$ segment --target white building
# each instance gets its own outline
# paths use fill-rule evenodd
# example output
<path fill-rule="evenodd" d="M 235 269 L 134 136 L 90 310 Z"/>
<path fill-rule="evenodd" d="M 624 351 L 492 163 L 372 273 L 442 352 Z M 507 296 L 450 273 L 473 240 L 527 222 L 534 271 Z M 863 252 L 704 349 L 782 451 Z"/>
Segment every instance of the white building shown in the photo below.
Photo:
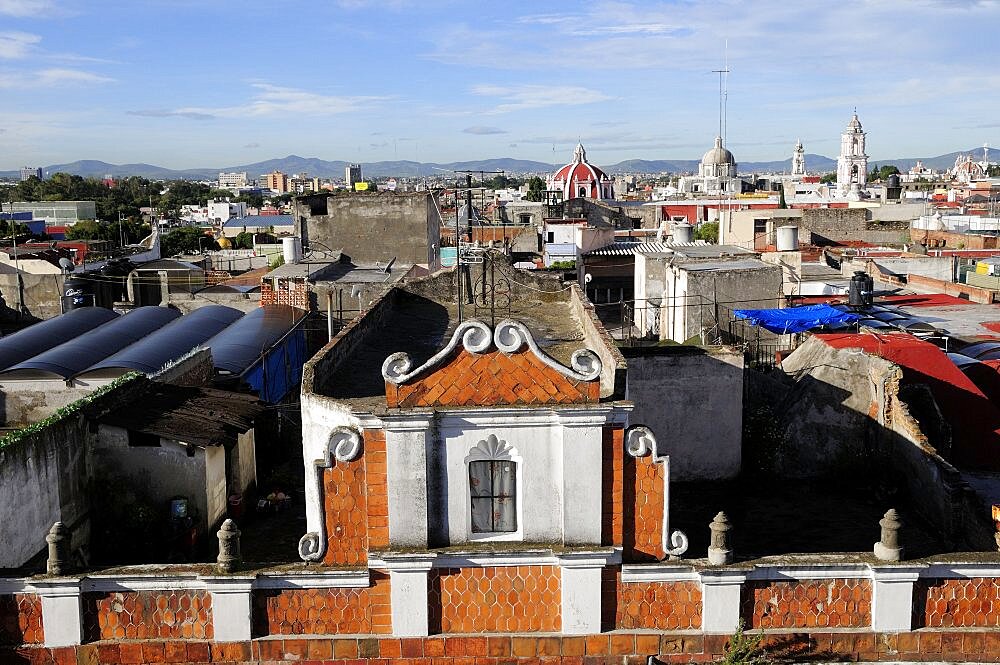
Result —
<path fill-rule="evenodd" d="M 838 160 L 837 177 L 838 193 L 842 196 L 846 196 L 855 200 L 859 199 L 866 186 L 867 180 L 868 156 L 865 152 L 866 135 L 856 113 L 854 113 L 850 122 L 842 135 L 841 150 Z"/>
<path fill-rule="evenodd" d="M 725 194 L 742 193 L 742 182 L 737 176 L 737 164 L 732 153 L 723 146 L 723 141 L 721 137 L 716 137 L 714 147 L 704 154 L 699 166 L 698 176 L 687 176 L 680 178 L 677 189 L 681 192 L 691 194 Z"/>
<path fill-rule="evenodd" d="M 218 221 L 224 222 L 235 217 L 247 217 L 247 204 L 242 202 L 234 203 L 227 201 L 209 201 L 207 206 L 208 210 L 208 220 L 210 223 Z"/>
<path fill-rule="evenodd" d="M 218 185 L 219 189 L 240 189 L 248 186 L 247 172 L 220 172 L 218 178 Z"/>
<path fill-rule="evenodd" d="M 800 139 L 798 139 L 792 156 L 791 173 L 793 175 L 806 175 L 805 164 L 805 154 L 803 146 Z"/>

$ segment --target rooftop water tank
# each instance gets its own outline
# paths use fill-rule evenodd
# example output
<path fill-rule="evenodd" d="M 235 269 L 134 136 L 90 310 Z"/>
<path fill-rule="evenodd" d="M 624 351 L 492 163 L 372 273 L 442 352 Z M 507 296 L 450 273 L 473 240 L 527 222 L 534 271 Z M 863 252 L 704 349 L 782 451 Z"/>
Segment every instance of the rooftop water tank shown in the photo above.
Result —
<path fill-rule="evenodd" d="M 294 237 L 286 237 L 282 239 L 283 258 L 285 264 L 297 264 L 301 262 L 302 256 L 301 238 L 292 236 Z"/>
<path fill-rule="evenodd" d="M 674 243 L 688 243 L 692 242 L 693 236 L 693 225 L 686 223 L 679 223 L 673 226 L 672 237 Z"/>
<path fill-rule="evenodd" d="M 776 238 L 776 247 L 777 251 L 798 251 L 798 227 L 793 225 L 786 225 L 778 228 Z"/>

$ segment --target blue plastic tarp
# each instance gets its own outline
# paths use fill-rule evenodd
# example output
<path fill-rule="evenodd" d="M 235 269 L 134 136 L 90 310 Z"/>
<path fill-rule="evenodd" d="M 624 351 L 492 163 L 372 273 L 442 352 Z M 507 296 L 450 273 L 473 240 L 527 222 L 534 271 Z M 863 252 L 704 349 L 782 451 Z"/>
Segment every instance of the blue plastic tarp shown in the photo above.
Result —
<path fill-rule="evenodd" d="M 857 314 L 842 311 L 826 304 L 819 304 L 783 309 L 742 310 L 733 310 L 737 319 L 745 320 L 755 325 L 760 326 L 773 333 L 784 334 L 804 332 L 823 326 L 840 326 L 854 322 L 861 318 Z"/>

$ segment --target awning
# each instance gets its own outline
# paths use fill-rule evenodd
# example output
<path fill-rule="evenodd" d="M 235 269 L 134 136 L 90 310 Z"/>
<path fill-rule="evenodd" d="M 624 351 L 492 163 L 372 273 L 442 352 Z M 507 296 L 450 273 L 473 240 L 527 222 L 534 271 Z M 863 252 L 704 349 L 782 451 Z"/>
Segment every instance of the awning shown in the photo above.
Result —
<path fill-rule="evenodd" d="M 782 334 L 805 332 L 823 326 L 840 326 L 857 321 L 860 317 L 854 313 L 841 311 L 827 304 L 818 304 L 791 308 L 752 310 L 734 310 L 735 318 L 748 321 L 754 325 L 760 326 L 773 333 Z"/>

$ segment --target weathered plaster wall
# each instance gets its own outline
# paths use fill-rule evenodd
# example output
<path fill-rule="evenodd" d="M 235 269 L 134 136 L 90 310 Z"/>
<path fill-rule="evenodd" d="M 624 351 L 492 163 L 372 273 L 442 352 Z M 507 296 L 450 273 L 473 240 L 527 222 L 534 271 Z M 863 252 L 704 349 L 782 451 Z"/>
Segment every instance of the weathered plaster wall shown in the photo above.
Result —
<path fill-rule="evenodd" d="M 725 347 L 673 347 L 641 348 L 624 348 L 628 366 L 627 399 L 636 404 L 629 421 L 650 427 L 658 439 L 660 450 L 670 456 L 671 480 L 680 481 L 735 478 L 741 470 L 741 455 L 744 357 L 741 351 Z"/>
<path fill-rule="evenodd" d="M 431 194 L 423 193 L 401 194 L 386 192 L 326 196 L 318 195 L 295 200 L 295 231 L 303 239 L 303 246 L 315 251 L 342 251 L 356 263 L 379 262 L 386 263 L 394 258 L 401 264 L 427 264 L 433 271 L 440 266 L 439 233 L 440 217 Z"/>
<path fill-rule="evenodd" d="M 8 380 L 0 381 L 0 403 L 3 421 L 7 427 L 22 427 L 39 421 L 53 414 L 57 410 L 70 404 L 85 396 L 94 390 L 95 386 L 67 386 L 62 379 L 40 380 Z"/>

